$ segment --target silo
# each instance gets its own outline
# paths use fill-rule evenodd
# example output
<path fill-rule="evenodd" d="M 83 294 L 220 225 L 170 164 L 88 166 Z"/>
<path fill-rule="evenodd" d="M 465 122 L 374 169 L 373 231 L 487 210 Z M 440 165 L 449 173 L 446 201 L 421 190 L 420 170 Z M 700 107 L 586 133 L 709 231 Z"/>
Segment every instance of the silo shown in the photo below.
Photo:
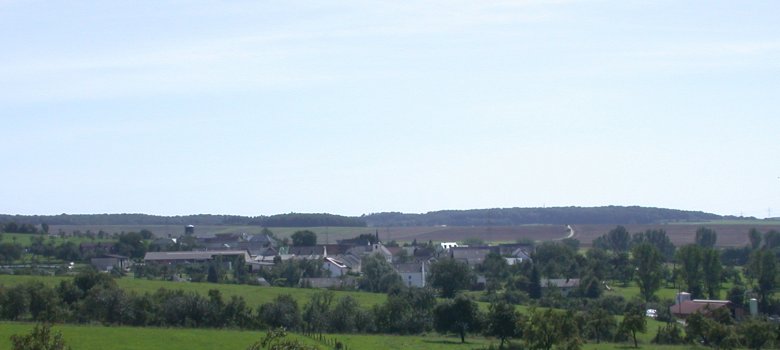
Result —
<path fill-rule="evenodd" d="M 755 317 L 756 316 L 758 315 L 758 303 L 756 298 L 751 298 L 749 301 L 749 307 L 751 316 Z"/>

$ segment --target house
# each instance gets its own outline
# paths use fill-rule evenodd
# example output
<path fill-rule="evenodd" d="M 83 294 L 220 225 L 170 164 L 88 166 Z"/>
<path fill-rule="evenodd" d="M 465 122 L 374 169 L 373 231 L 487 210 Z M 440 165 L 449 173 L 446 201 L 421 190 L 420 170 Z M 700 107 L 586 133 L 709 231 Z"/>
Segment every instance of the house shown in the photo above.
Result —
<path fill-rule="evenodd" d="M 412 263 L 398 264 L 394 266 L 396 270 L 401 277 L 403 283 L 410 287 L 426 287 L 426 262 L 422 261 Z"/>
<path fill-rule="evenodd" d="M 173 264 L 202 263 L 211 261 L 217 259 L 221 259 L 227 263 L 227 268 L 232 268 L 230 261 L 233 258 L 243 258 L 245 263 L 250 261 L 250 254 L 245 250 L 226 250 L 222 251 L 186 251 L 164 252 L 147 252 L 143 260 L 148 263 Z"/>
<path fill-rule="evenodd" d="M 343 262 L 338 260 L 331 257 L 325 257 L 323 260 L 323 266 L 322 264 L 323 269 L 329 273 L 331 277 L 339 277 L 347 274 L 351 269 Z"/>
<path fill-rule="evenodd" d="M 563 296 L 568 296 L 572 292 L 579 287 L 580 283 L 580 279 L 570 278 L 564 279 L 541 279 L 540 283 L 543 290 L 553 288 L 557 289 L 561 294 Z"/>
<path fill-rule="evenodd" d="M 696 299 L 692 300 L 683 300 L 674 305 L 670 306 L 669 309 L 672 315 L 680 319 L 686 319 L 691 315 L 698 312 L 705 316 L 709 317 L 716 309 L 726 308 L 731 314 L 731 302 L 727 300 L 717 300 Z"/>
<path fill-rule="evenodd" d="M 497 247 L 490 247 L 485 246 L 481 247 L 454 247 L 450 248 L 450 255 L 453 259 L 467 262 L 469 266 L 473 267 L 482 263 L 487 255 L 494 252 L 497 252 Z"/>
<path fill-rule="evenodd" d="M 116 244 L 107 242 L 87 243 L 86 242 L 79 245 L 79 250 L 82 255 L 90 256 L 99 256 L 105 254 L 109 254 L 115 252 L 115 248 Z"/>
<path fill-rule="evenodd" d="M 93 257 L 90 261 L 91 265 L 95 267 L 98 271 L 102 271 L 106 272 L 111 271 L 114 269 L 118 269 L 122 271 L 128 270 L 131 266 L 130 259 L 125 256 L 109 254 L 102 254 L 97 257 Z"/>

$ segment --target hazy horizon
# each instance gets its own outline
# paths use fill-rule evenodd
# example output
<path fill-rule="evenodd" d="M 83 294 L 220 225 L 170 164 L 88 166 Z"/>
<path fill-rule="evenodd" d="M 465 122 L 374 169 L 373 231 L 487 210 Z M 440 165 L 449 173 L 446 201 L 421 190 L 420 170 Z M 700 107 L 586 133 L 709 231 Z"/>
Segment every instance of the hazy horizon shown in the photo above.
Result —
<path fill-rule="evenodd" d="M 0 214 L 55 215 L 62 213 L 146 213 L 156 215 L 222 214 L 252 216 L 294 212 L 324 212 L 349 216 L 388 211 L 415 213 L 449 209 L 580 206 L 644 206 L 763 218 L 780 212 L 780 174 L 777 112 L 780 106 L 780 2 L 760 2 L 563 0 L 559 1 L 427 1 L 423 2 L 351 1 L 329 4 L 306 0 L 275 3 L 198 1 L 190 3 L 141 1 L 129 3 L 93 1 L 51 2 L 0 0 L 0 104 L 3 134 Z"/>

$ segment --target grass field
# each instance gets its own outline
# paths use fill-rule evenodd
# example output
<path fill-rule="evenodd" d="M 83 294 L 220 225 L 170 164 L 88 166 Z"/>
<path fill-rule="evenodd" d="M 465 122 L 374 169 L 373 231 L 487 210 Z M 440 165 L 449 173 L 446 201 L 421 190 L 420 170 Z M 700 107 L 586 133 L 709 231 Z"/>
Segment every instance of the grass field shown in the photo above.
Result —
<path fill-rule="evenodd" d="M 142 328 L 62 325 L 56 328 L 61 329 L 67 341 L 76 349 L 221 349 L 225 348 L 236 349 L 243 349 L 263 335 L 258 332 L 244 332 L 232 330 L 213 330 Z M 196 292 L 205 295 L 209 289 L 219 289 L 224 296 L 239 295 L 244 297 L 253 308 L 282 294 L 290 294 L 302 305 L 309 301 L 310 296 L 319 290 L 309 289 L 199 283 L 184 283 L 121 278 L 117 282 L 123 289 L 140 293 L 153 292 L 159 288 L 178 289 Z M 490 344 L 498 345 L 496 340 L 477 336 L 467 337 L 467 344 L 460 344 L 458 337 L 433 334 L 418 336 L 365 335 L 338 334 L 328 336 L 338 339 L 353 349 L 470 349 L 486 347 Z M 71 277 L 56 277 L 0 275 L 0 285 L 10 286 L 33 280 L 38 280 L 52 286 Z M 335 292 L 337 298 L 344 295 L 350 295 L 356 298 L 362 307 L 368 307 L 385 301 L 386 295 L 360 292 Z M 648 319 L 647 333 L 639 334 L 639 339 L 644 348 L 665 349 L 686 349 L 686 347 L 665 347 L 651 346 L 650 342 L 656 331 L 663 323 Z M 0 344 L 8 340 L 10 334 L 27 332 L 32 325 L 21 323 L 0 323 Z M 635 285 L 623 288 L 614 286 L 612 292 L 628 298 L 639 293 Z M 616 344 L 586 344 L 584 349 L 606 349 L 627 348 L 627 344 Z M 673 297 L 675 291 L 671 289 L 662 289 L 658 295 L 663 298 Z M 517 306 L 517 310 L 524 313 L 528 310 L 526 306 Z M 480 303 L 480 308 L 487 311 L 487 303 Z M 115 346 L 114 341 L 119 341 L 121 346 Z M 125 341 L 119 339 L 132 338 Z"/>
<path fill-rule="evenodd" d="M 56 325 L 53 330 L 62 332 L 65 342 L 75 350 L 102 350 L 106 349 L 121 350 L 142 350 L 149 349 L 172 350 L 212 349 L 245 349 L 253 343 L 261 339 L 266 333 L 255 331 L 221 330 L 199 329 L 111 327 L 89 325 L 85 326 L 77 325 Z M 25 334 L 30 332 L 34 325 L 26 323 L 11 323 L 1 322 L 0 327 L 0 349 L 9 349 L 11 344 L 10 339 L 11 334 Z M 293 334 L 289 336 L 311 345 L 315 345 L 314 340 Z"/>
<path fill-rule="evenodd" d="M 138 293 L 152 293 L 161 288 L 172 289 L 178 289 L 195 292 L 206 296 L 209 289 L 219 289 L 226 299 L 234 295 L 243 297 L 249 306 L 255 307 L 271 301 L 279 295 L 288 294 L 297 300 L 302 307 L 309 300 L 312 294 L 322 291 L 317 289 L 274 287 L 264 287 L 245 285 L 221 284 L 182 282 L 156 281 L 126 277 L 117 280 L 118 286 L 127 291 L 134 291 Z M 54 286 L 71 277 L 53 276 L 0 275 L 0 285 L 11 286 L 29 281 L 38 280 L 50 286 Z M 359 305 L 366 308 L 383 303 L 386 299 L 386 295 L 376 293 L 341 291 L 335 291 L 335 299 L 348 295 L 356 299 Z"/>
<path fill-rule="evenodd" d="M 54 325 L 54 331 L 61 331 L 67 344 L 77 350 L 96 350 L 100 349 L 129 350 L 159 350 L 226 349 L 244 349 L 264 336 L 264 332 L 254 331 L 162 328 L 109 327 L 94 325 Z M 465 344 L 461 344 L 458 337 L 432 334 L 412 336 L 333 334 L 325 337 L 335 338 L 342 342 L 350 349 L 426 350 L 462 350 L 484 348 L 491 344 L 498 345 L 498 340 L 479 336 L 467 336 Z M 10 335 L 15 334 L 27 334 L 32 328 L 34 324 L 22 323 L 0 322 L 0 349 L 10 348 Z M 654 324 L 648 324 L 648 334 L 641 334 L 640 347 L 646 349 L 692 349 L 696 347 L 680 346 L 658 346 L 649 343 L 650 330 L 655 330 Z M 584 344 L 584 349 L 629 349 L 628 343 Z M 288 336 L 310 345 L 318 345 L 322 349 L 330 348 L 302 335 L 291 334 Z"/>

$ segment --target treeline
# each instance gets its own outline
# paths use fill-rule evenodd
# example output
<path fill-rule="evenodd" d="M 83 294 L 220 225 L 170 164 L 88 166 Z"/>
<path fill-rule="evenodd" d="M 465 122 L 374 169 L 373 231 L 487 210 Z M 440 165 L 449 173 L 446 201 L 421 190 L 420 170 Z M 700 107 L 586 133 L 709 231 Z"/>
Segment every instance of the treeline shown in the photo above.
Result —
<path fill-rule="evenodd" d="M 632 206 L 608 206 L 604 207 L 562 207 L 540 208 L 505 208 L 437 211 L 420 214 L 409 214 L 394 212 L 375 213 L 361 216 L 370 226 L 430 226 L 439 225 L 462 226 L 508 226 L 530 224 L 554 224 L 558 225 L 573 224 L 649 224 L 668 222 L 694 222 L 727 219 L 731 219 L 736 217 L 728 217 L 697 211 L 688 211 L 669 209 Z"/>
<path fill-rule="evenodd" d="M 310 227 L 321 226 L 344 227 L 366 227 L 366 222 L 360 218 L 323 213 L 291 213 L 268 216 L 257 216 L 213 215 L 205 214 L 181 216 L 159 216 L 143 214 L 83 214 L 71 215 L 67 214 L 53 215 L 0 215 L 0 223 L 7 223 L 0 226 L 3 232 L 24 233 L 33 233 L 37 231 L 17 231 L 19 227 L 38 229 L 37 225 L 45 224 L 50 225 L 255 225 L 267 227 Z M 5 229 L 3 225 L 13 225 L 13 228 Z"/>

